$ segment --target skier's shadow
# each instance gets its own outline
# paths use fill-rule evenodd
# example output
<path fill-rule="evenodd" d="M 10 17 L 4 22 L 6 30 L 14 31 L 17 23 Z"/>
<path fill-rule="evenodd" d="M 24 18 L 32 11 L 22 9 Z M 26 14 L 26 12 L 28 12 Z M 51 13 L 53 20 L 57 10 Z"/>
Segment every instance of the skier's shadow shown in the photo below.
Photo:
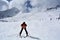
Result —
<path fill-rule="evenodd" d="M 28 37 L 33 39 L 40 40 L 40 38 L 32 36 L 28 36 Z"/>

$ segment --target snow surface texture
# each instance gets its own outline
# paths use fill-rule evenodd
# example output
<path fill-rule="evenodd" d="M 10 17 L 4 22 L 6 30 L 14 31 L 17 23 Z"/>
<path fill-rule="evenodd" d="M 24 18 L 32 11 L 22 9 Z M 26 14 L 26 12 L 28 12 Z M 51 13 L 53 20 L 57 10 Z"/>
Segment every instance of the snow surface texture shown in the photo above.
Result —
<path fill-rule="evenodd" d="M 4 19 L 0 19 L 0 40 L 60 40 L 60 19 L 58 20 L 59 17 L 60 17 L 59 14 L 60 14 L 60 7 L 57 8 L 56 10 L 55 8 L 52 7 L 48 7 L 49 10 L 41 11 L 40 12 L 33 11 L 29 13 L 22 13 L 22 12 L 19 12 L 17 15 L 13 16 L 14 17 L 4 18 Z M 28 26 L 27 26 L 27 29 L 29 34 L 29 37 L 26 37 L 26 38 L 21 38 L 19 37 L 19 33 L 21 29 L 21 26 L 20 26 L 21 23 L 25 21 Z M 25 36 L 25 31 L 22 32 L 22 36 Z M 56 3 L 56 1 L 53 1 L 52 3 L 55 2 Z M 35 4 L 35 1 L 33 2 Z M 19 7 L 17 7 L 18 9 Z M 56 7 L 56 6 L 53 6 Z M 46 2 L 46 0 L 45 1 Z M 42 1 L 42 0 L 41 1 Z M 44 1 L 44 0 L 43 1 Z M 17 1 L 16 2 L 17 2 Z M 19 3 L 19 2 L 18 2 Z M 43 2 L 44 3 L 44 2 Z M 57 2 L 58 3 L 58 2 Z M 32 5 L 33 5 L 33 4 Z M 35 5 L 34 5 L 35 6 Z M 46 8 L 47 9 L 47 8 Z M 20 11 L 21 11 L 21 10 Z"/>
<path fill-rule="evenodd" d="M 55 9 L 53 10 L 42 12 L 37 13 L 39 14 L 35 13 L 31 13 L 27 14 L 27 13 L 22 14 L 20 13 L 13 17 L 3 19 L 9 22 L 0 22 L 0 40 L 60 40 L 60 20 L 56 19 L 56 17 L 57 19 L 60 12 L 60 9 L 56 10 Z M 29 37 L 23 38 L 21 38 L 18 36 L 21 29 L 21 26 L 20 25 L 24 20 L 27 24 L 28 25 L 27 28 L 29 35 Z M 25 32 L 23 30 L 22 36 L 25 36 Z M 50 19 L 51 17 L 51 21 Z M 14 21 L 15 21 L 15 22 L 14 23 Z"/>

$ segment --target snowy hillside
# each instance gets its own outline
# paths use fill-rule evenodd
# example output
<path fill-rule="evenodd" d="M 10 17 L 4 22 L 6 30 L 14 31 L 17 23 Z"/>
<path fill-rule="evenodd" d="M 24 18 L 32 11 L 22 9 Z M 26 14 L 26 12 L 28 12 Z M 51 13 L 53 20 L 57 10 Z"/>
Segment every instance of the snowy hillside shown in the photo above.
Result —
<path fill-rule="evenodd" d="M 27 1 L 25 0 L 14 0 L 16 1 L 13 0 L 11 3 L 11 5 L 8 5 L 12 8 L 4 11 L 0 11 L 0 18 L 4 18 L 2 19 L 0 19 L 0 40 L 60 40 L 60 4 L 59 6 L 60 3 L 58 1 L 60 0 L 56 1 L 58 0 L 37 0 L 39 1 L 35 0 L 30 0 L 31 2 L 32 8 L 30 9 L 33 9 L 29 12 L 27 13 L 23 11 L 25 11 L 25 7 L 27 6 L 22 5 Z M 29 36 L 25 38 L 24 37 L 20 38 L 22 37 L 19 37 L 19 33 L 21 29 L 21 26 L 20 26 L 22 22 L 26 22 L 27 26 L 27 29 Z M 22 36 L 26 36 L 25 33 L 25 31 L 23 31 L 22 34 Z"/>
<path fill-rule="evenodd" d="M 27 39 L 32 40 L 60 40 L 59 36 L 60 38 L 60 20 L 56 19 L 59 17 L 60 12 L 60 8 L 56 10 L 55 9 L 47 11 L 35 13 L 34 12 L 30 13 L 27 14 L 27 13 L 22 14 L 21 12 L 19 13 L 15 16 L 8 18 L 6 18 L 2 19 L 6 21 L 6 20 L 9 22 L 3 22 L 5 23 L 1 22 L 0 23 L 0 39 L 3 40 L 29 40 Z M 21 31 L 21 26 L 20 25 L 24 20 L 27 24 L 28 25 L 27 28 L 29 35 L 29 37 L 24 38 L 20 38 L 19 35 L 20 29 Z M 22 36 L 25 36 L 25 32 L 23 30 Z"/>
<path fill-rule="evenodd" d="M 60 7 L 57 7 L 57 9 L 53 9 L 54 8 L 48 10 L 47 9 L 45 11 L 41 11 L 41 12 L 30 12 L 30 13 L 22 13 L 22 12 L 19 12 L 17 15 L 14 16 L 9 18 L 5 18 L 1 20 L 6 20 L 11 22 L 14 22 L 14 21 L 16 22 L 22 20 L 24 21 L 24 20 L 50 20 L 50 19 L 53 19 L 53 20 L 58 20 L 57 18 L 59 17 L 60 14 Z M 38 17 L 38 18 L 37 17 Z M 36 18 L 37 18 L 37 19 Z"/>
<path fill-rule="evenodd" d="M 17 8 L 13 7 L 13 8 L 3 11 L 0 11 L 0 19 L 8 17 L 11 17 L 19 13 L 20 12 Z"/>

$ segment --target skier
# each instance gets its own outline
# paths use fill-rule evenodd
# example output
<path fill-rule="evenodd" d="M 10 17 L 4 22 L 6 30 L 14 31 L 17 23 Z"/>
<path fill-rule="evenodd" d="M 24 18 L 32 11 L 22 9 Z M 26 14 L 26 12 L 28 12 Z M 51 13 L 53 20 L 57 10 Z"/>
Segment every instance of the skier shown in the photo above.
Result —
<path fill-rule="evenodd" d="M 20 36 L 21 36 L 23 29 L 24 29 L 26 33 L 26 38 L 28 35 L 28 33 L 26 29 L 27 24 L 24 22 L 21 24 L 22 29 L 21 27 Z"/>

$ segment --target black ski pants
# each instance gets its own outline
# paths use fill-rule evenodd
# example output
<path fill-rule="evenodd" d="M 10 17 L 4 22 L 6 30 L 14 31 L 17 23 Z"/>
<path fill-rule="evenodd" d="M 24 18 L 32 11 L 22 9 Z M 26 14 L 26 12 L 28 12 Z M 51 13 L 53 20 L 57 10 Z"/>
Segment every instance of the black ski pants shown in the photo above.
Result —
<path fill-rule="evenodd" d="M 20 35 L 21 36 L 23 29 L 25 30 L 26 34 L 27 37 L 28 35 L 28 33 L 26 28 L 21 28 Z"/>

